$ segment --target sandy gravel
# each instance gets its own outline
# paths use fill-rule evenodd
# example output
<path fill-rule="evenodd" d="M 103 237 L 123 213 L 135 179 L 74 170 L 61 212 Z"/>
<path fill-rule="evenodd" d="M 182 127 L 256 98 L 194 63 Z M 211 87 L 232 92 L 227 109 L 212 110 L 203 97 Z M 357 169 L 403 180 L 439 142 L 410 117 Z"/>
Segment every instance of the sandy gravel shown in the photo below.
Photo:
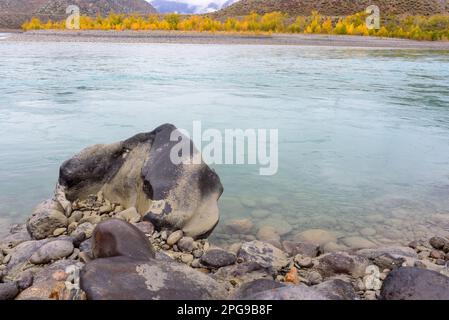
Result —
<path fill-rule="evenodd" d="M 449 50 L 449 42 L 414 41 L 410 40 L 385 38 L 352 36 L 285 34 L 262 35 L 196 32 L 166 31 L 72 31 L 65 30 L 61 31 L 53 31 L 39 30 L 41 31 L 17 32 L 9 34 L 8 37 L 1 37 L 0 41 L 21 41 L 30 42 L 34 41 L 43 42 L 103 42 L 126 43 L 175 43 L 198 44 L 235 44 L 258 45 L 281 45 L 314 46 L 351 47 L 376 48 L 417 49 Z"/>

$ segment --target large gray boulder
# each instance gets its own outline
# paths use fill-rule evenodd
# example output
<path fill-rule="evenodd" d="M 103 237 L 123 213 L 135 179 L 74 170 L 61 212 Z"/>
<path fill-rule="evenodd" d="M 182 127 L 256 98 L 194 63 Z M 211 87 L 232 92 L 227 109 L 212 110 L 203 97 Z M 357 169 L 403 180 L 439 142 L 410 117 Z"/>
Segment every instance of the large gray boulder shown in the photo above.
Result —
<path fill-rule="evenodd" d="M 150 259 L 146 261 L 139 261 L 123 256 L 98 259 L 89 262 L 81 272 L 80 284 L 88 299 L 93 300 L 189 300 L 225 299 L 226 290 L 216 281 L 207 275 L 180 263 Z"/>
<path fill-rule="evenodd" d="M 59 182 L 55 196 L 59 202 L 67 207 L 67 202 L 86 198 L 90 194 L 96 194 L 101 190 L 105 198 L 115 203 L 119 203 L 125 208 L 135 207 L 138 213 L 142 215 L 144 219 L 153 223 L 158 229 L 165 228 L 172 230 L 182 230 L 184 235 L 196 238 L 207 237 L 219 221 L 219 213 L 217 202 L 223 191 L 223 187 L 217 174 L 202 161 L 199 153 L 193 145 L 192 141 L 181 135 L 175 126 L 169 124 L 165 124 L 150 132 L 138 134 L 126 140 L 106 145 L 97 145 L 87 148 L 63 163 L 60 169 Z M 171 158 L 172 150 L 178 150 L 178 140 L 171 141 L 172 134 L 185 140 L 192 151 L 190 155 L 181 153 L 184 158 L 188 160 L 199 159 L 198 163 L 173 162 Z"/>
<path fill-rule="evenodd" d="M 142 232 L 136 227 L 122 220 L 112 219 L 99 223 L 93 233 L 92 242 L 92 248 L 94 260 L 88 262 L 80 274 L 80 286 L 86 293 L 87 299 L 98 300 L 156 300 L 181 299 L 185 300 L 198 299 L 223 299 L 226 295 L 226 291 L 223 286 L 207 275 L 179 263 L 165 259 L 158 260 L 151 245 Z"/>
<path fill-rule="evenodd" d="M 381 299 L 388 300 L 449 300 L 449 277 L 434 271 L 412 267 L 401 267 L 390 272 L 383 284 L 381 290 Z"/>

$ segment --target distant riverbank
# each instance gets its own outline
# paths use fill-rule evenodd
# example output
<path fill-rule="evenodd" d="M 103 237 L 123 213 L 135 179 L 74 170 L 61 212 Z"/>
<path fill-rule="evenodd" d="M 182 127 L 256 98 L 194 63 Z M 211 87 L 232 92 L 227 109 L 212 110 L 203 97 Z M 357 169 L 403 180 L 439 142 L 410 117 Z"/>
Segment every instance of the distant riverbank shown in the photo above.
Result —
<path fill-rule="evenodd" d="M 50 42 L 104 42 L 127 43 L 175 43 L 198 44 L 230 44 L 253 45 L 282 45 L 305 46 L 357 47 L 370 48 L 413 49 L 449 50 L 449 42 L 429 41 L 418 41 L 399 39 L 372 37 L 350 36 L 322 35 L 287 34 L 253 34 L 192 32 L 172 31 L 100 31 L 94 30 L 72 31 L 39 30 L 18 33 L 14 32 L 8 38 L 1 41 Z"/>

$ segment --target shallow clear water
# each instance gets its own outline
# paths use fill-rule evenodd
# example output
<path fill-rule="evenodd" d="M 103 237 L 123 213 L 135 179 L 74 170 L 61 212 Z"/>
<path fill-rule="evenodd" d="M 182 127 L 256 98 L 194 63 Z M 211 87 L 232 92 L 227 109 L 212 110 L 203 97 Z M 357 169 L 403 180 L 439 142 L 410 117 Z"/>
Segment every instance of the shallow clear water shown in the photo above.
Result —
<path fill-rule="evenodd" d="M 61 162 L 86 146 L 117 141 L 167 122 L 191 130 L 193 120 L 201 120 L 204 128 L 279 128 L 279 170 L 277 175 L 268 177 L 258 175 L 258 166 L 215 166 L 226 189 L 221 200 L 222 227 L 230 218 L 249 217 L 257 224 L 263 224 L 250 214 L 257 208 L 269 209 L 274 221 L 285 221 L 293 228 L 284 239 L 308 228 L 326 228 L 339 236 L 356 235 L 363 227 L 373 227 L 378 233 L 369 239 L 377 243 L 401 242 L 430 233 L 446 233 L 449 229 L 434 219 L 435 214 L 449 215 L 449 52 L 397 51 L 365 49 L 300 47 L 150 44 L 16 43 L 0 42 L 0 229 L 5 230 L 9 223 L 23 221 L 30 213 L 34 205 L 51 195 Z M 228 239 L 219 226 L 216 233 L 217 241 Z"/>

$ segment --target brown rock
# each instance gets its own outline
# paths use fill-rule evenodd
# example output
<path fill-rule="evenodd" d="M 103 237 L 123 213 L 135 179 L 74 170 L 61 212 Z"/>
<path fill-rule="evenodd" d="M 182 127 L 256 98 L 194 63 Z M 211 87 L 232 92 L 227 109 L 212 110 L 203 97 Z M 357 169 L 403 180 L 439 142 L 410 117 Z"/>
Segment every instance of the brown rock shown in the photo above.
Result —
<path fill-rule="evenodd" d="M 429 241 L 430 244 L 434 249 L 441 250 L 443 249 L 445 245 L 449 244 L 449 240 L 446 239 L 441 237 L 432 237 Z"/>
<path fill-rule="evenodd" d="M 94 258 L 102 258 L 118 256 L 126 256 L 138 260 L 146 260 L 150 258 L 154 258 L 154 250 L 150 242 L 138 228 L 127 222 L 117 219 L 111 219 L 100 222 L 93 231 L 92 240 L 92 253 Z"/>
<path fill-rule="evenodd" d="M 166 243 L 171 246 L 172 246 L 178 242 L 183 236 L 183 232 L 182 230 L 178 230 L 173 232 L 168 236 Z"/>
<path fill-rule="evenodd" d="M 436 259 L 444 259 L 444 253 L 438 250 L 432 250 L 430 253 L 430 257 Z"/>

